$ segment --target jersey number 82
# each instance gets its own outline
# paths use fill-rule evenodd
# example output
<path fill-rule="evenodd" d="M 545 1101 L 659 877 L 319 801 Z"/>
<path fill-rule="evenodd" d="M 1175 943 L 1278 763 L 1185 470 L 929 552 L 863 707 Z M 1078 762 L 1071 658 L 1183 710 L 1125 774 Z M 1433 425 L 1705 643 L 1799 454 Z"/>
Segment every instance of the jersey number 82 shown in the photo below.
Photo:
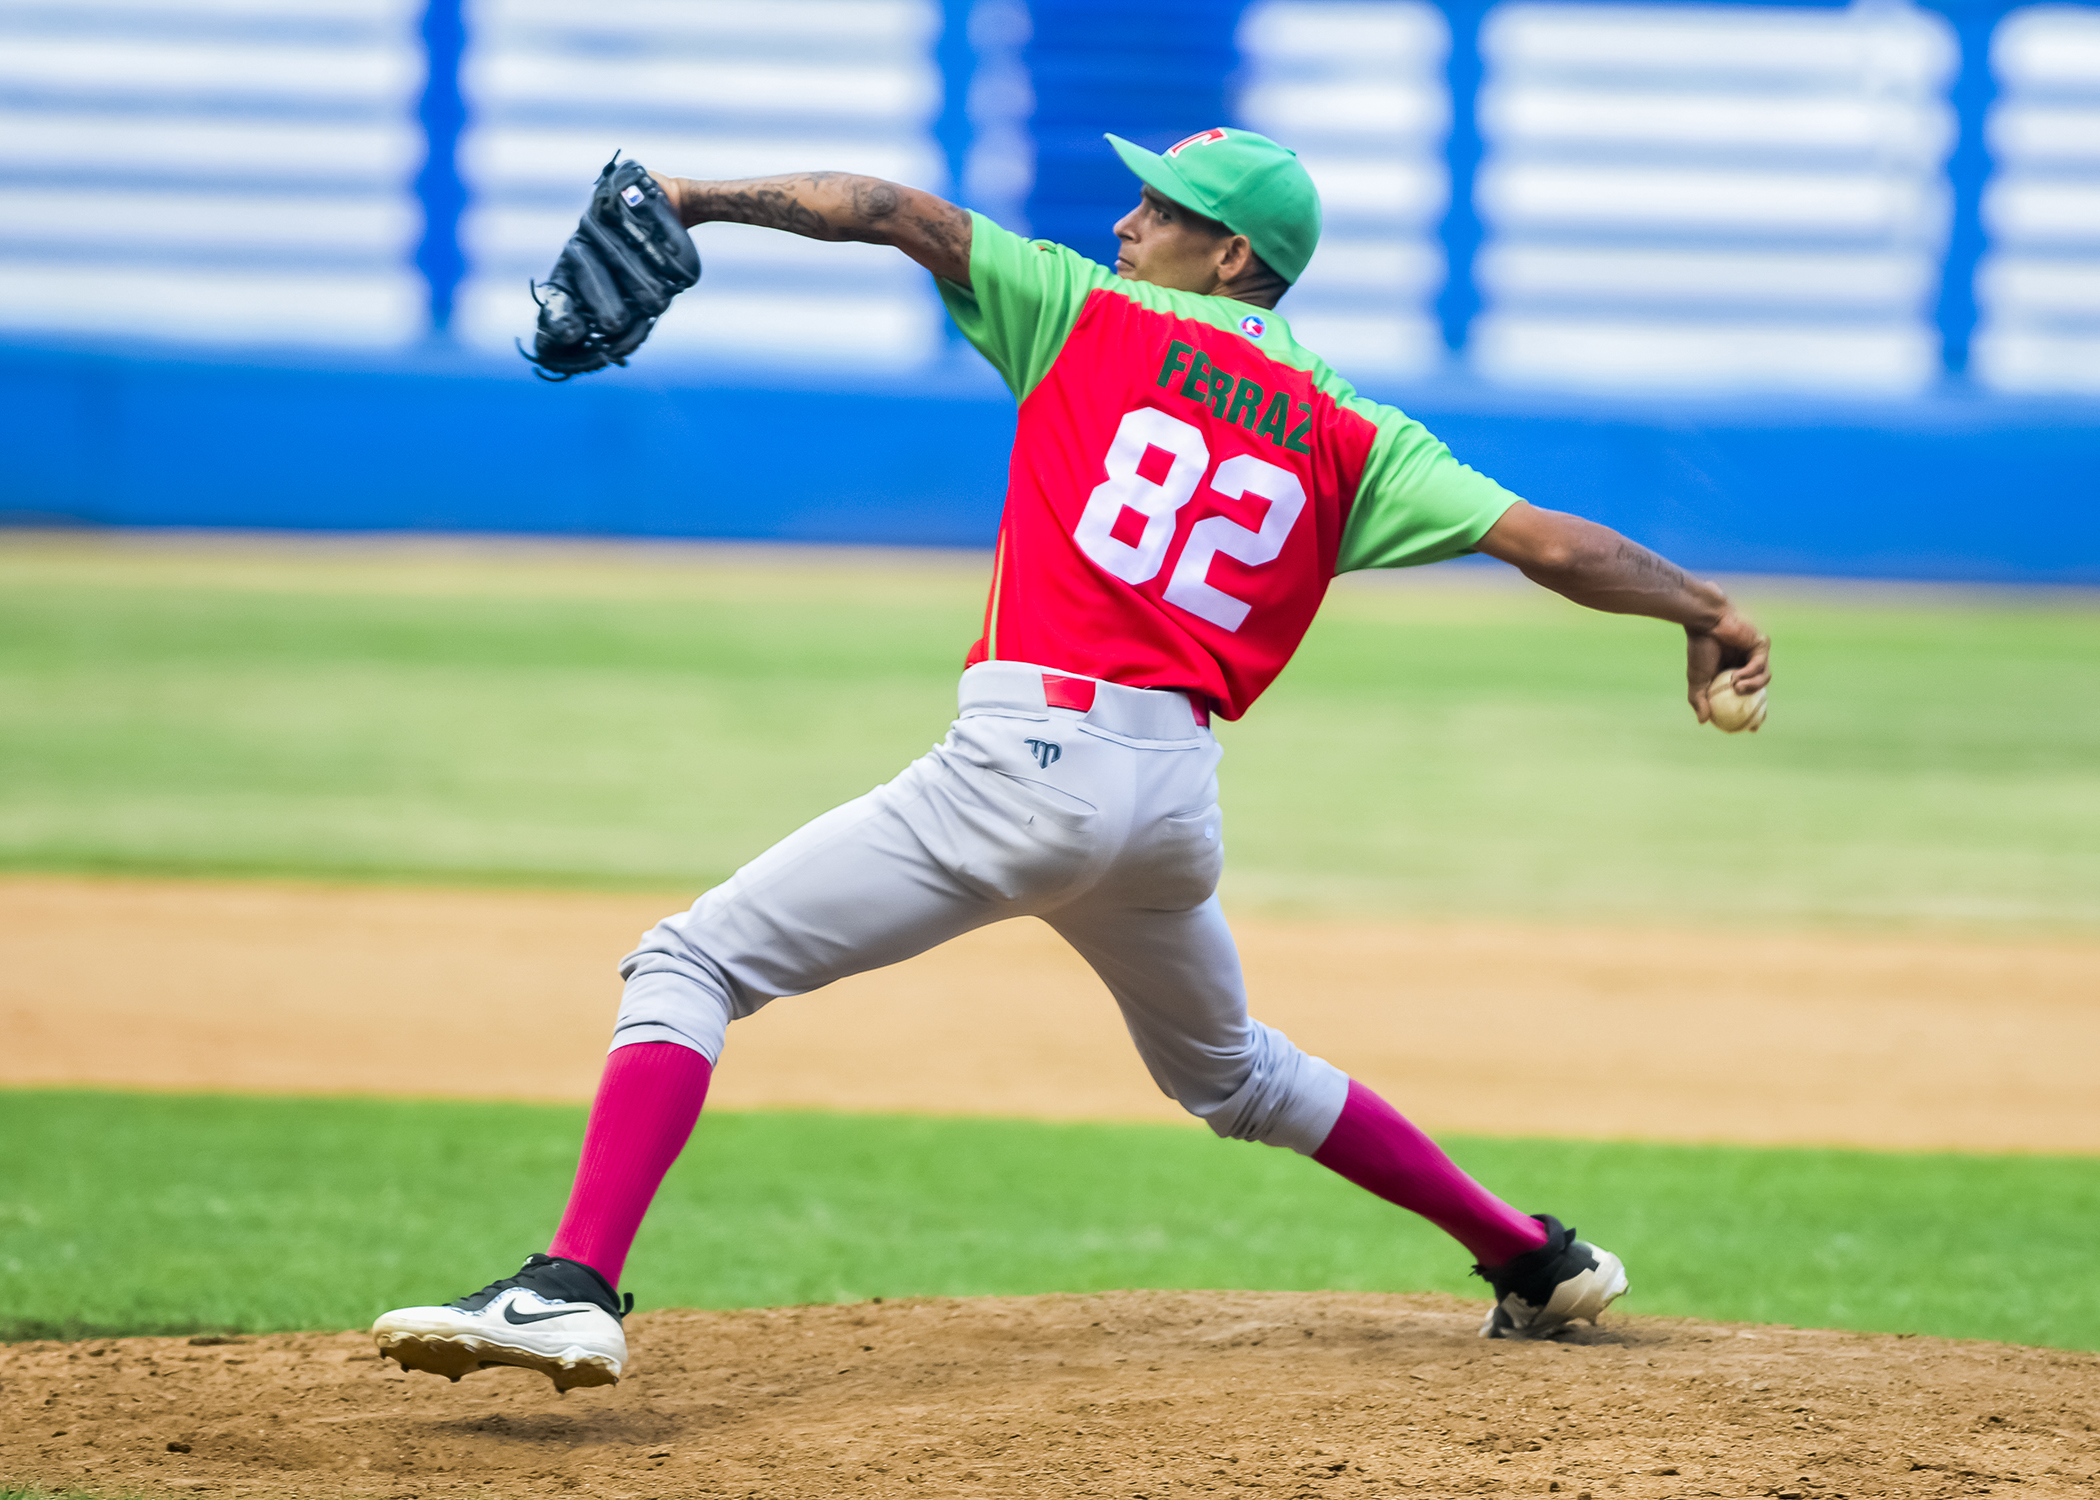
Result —
<path fill-rule="evenodd" d="M 1143 407 L 1125 413 L 1103 463 L 1108 477 L 1092 491 L 1073 536 L 1088 557 L 1112 575 L 1132 585 L 1143 585 L 1159 575 L 1174 536 L 1178 512 L 1193 498 L 1210 466 L 1210 452 L 1199 429 L 1155 408 Z M 1210 565 L 1219 552 L 1251 567 L 1276 560 L 1306 503 L 1304 487 L 1292 472 L 1247 453 L 1226 459 L 1209 478 L 1209 489 L 1226 500 L 1253 496 L 1270 502 L 1258 531 L 1219 514 L 1201 519 L 1191 528 L 1162 596 L 1165 601 L 1230 633 L 1239 630 L 1252 605 L 1208 583 Z M 1155 447 L 1172 456 L 1165 476 L 1154 481 L 1139 472 L 1147 451 Z M 1132 542 L 1115 535 L 1125 509 L 1143 517 L 1143 529 Z"/>

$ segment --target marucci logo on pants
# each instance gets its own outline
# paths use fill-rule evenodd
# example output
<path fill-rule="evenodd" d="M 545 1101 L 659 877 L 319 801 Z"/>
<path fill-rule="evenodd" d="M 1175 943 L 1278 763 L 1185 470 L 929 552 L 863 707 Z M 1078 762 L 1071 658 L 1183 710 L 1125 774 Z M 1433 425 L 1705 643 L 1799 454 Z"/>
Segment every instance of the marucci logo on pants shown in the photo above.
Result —
<path fill-rule="evenodd" d="M 1061 746 L 1054 742 L 1049 742 L 1037 739 L 1029 739 L 1023 742 L 1038 764 L 1039 768 L 1045 769 L 1061 757 Z"/>

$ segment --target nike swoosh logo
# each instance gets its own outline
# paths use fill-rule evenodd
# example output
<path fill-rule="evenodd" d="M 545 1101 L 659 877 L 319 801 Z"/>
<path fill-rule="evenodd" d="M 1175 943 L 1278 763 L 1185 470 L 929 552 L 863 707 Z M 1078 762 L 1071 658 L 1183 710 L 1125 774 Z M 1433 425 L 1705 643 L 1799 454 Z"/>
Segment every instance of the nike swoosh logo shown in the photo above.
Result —
<path fill-rule="evenodd" d="M 577 1308 L 567 1308 L 549 1312 L 521 1315 L 513 1302 L 504 1306 L 503 1313 L 505 1321 L 513 1325 L 522 1326 L 571 1315 L 583 1309 Z"/>

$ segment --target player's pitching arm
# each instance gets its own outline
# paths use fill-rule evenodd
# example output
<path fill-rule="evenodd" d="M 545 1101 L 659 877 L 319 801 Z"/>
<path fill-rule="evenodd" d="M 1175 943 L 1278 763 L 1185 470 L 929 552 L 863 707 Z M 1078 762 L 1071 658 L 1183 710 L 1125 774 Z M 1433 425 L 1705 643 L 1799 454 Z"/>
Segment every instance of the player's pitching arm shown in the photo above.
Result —
<path fill-rule="evenodd" d="M 1769 638 L 1730 601 L 1719 585 L 1693 579 L 1675 564 L 1606 527 L 1574 515 L 1542 509 L 1519 500 L 1493 525 L 1476 549 L 1515 566 L 1530 579 L 1586 607 L 1608 612 L 1644 615 L 1682 625 L 1687 635 L 1688 698 L 1701 724 L 1712 718 L 1707 691 L 1717 673 L 1733 668 L 1736 691 L 1747 696 L 1769 682 Z"/>
<path fill-rule="evenodd" d="M 864 242 L 894 246 L 940 279 L 968 287 L 972 224 L 968 212 L 927 192 L 872 177 L 840 172 L 812 172 L 746 180 L 712 181 L 655 176 L 686 228 L 709 222 L 742 223 L 781 230 L 816 240 Z"/>

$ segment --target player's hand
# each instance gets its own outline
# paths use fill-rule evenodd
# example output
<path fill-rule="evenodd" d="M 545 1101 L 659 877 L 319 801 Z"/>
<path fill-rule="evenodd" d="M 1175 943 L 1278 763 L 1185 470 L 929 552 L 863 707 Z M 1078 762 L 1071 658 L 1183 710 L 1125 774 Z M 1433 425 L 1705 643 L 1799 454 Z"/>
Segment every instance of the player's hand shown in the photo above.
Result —
<path fill-rule="evenodd" d="M 689 227 L 694 221 L 687 216 L 686 207 L 682 195 L 686 180 L 651 171 L 649 175 L 663 192 L 674 213 Z"/>
<path fill-rule="evenodd" d="M 1687 627 L 1687 665 L 1688 699 L 1701 725 L 1711 720 L 1708 691 L 1716 675 L 1733 668 L 1735 691 L 1746 696 L 1765 687 L 1770 679 L 1768 636 L 1731 604 L 1726 607 L 1720 620 L 1706 631 Z"/>

